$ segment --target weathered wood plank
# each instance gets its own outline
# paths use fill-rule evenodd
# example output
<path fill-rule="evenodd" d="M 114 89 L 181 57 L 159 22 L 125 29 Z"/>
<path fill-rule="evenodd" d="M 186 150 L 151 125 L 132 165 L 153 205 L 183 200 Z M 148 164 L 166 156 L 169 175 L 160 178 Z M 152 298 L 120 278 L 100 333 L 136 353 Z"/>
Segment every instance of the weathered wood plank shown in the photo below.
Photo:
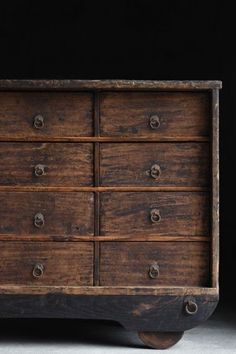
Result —
<path fill-rule="evenodd" d="M 93 185 L 93 145 L 88 143 L 84 144 L 68 143 L 69 144 L 58 143 L 4 143 L 0 142 L 0 186 L 30 186 L 34 185 L 39 187 L 46 186 L 60 186 L 65 187 L 76 186 L 89 186 Z"/>
<path fill-rule="evenodd" d="M 100 258 L 100 284 L 103 286 L 146 286 L 150 285 L 163 286 L 209 286 L 210 266 L 210 255 L 209 244 L 204 242 L 193 243 L 189 242 L 171 242 L 103 242 L 100 247 L 101 251 Z M 154 265 L 158 267 L 158 271 L 151 270 Z"/>
<path fill-rule="evenodd" d="M 167 235 L 172 236 L 179 235 L 191 236 L 203 235 L 208 236 L 210 232 L 210 202 L 208 193 L 164 192 L 131 192 L 123 193 L 111 192 L 101 193 L 101 198 L 100 235 L 133 235 L 134 237 L 141 234 L 150 236 L 155 235 Z"/>
<path fill-rule="evenodd" d="M 100 180 L 101 186 L 173 186 L 178 187 L 182 186 L 189 187 L 195 186 L 200 187 L 207 187 L 210 183 L 210 146 L 206 143 L 196 144 L 198 143 L 144 143 L 140 144 L 134 143 L 126 143 L 122 144 L 114 143 L 107 143 L 100 146 L 101 167 L 100 172 Z"/>
<path fill-rule="evenodd" d="M 55 192 L 46 193 L 44 192 L 0 192 L 0 240 L 3 240 L 2 235 L 7 234 L 12 236 L 12 239 L 20 240 L 22 236 L 27 239 L 30 237 L 36 240 L 39 238 L 44 240 L 46 236 L 55 235 L 57 241 L 61 237 L 70 241 L 70 236 L 92 236 L 94 233 L 94 197 L 93 193 L 83 193 L 77 192 L 73 193 Z M 41 214 L 41 221 L 36 219 L 38 214 Z"/>
<path fill-rule="evenodd" d="M 110 93 L 105 93 L 101 94 L 100 115 L 101 136 L 128 137 L 141 137 L 156 138 L 165 136 L 178 137 L 198 136 L 205 137 L 209 136 L 210 132 L 210 121 L 209 117 L 210 97 L 209 93 L 195 92 L 174 92 L 168 93 L 164 92 L 156 93 L 152 93 L 148 92 L 144 93 L 129 92 L 121 93 L 114 92 Z"/>
<path fill-rule="evenodd" d="M 99 90 L 97 91 L 106 90 L 208 90 L 222 87 L 221 81 L 212 80 L 196 81 L 166 81 L 144 80 L 0 80 L 0 90 L 46 90 L 52 90 Z"/>
<path fill-rule="evenodd" d="M 0 242 L 1 255 L 0 260 L 0 284 L 3 285 L 46 285 L 55 286 L 62 285 L 66 286 L 93 285 L 93 245 L 91 242 L 75 243 L 66 243 L 58 242 L 54 243 L 36 242 Z M 38 270 L 38 265 L 41 265 L 41 271 Z"/>
<path fill-rule="evenodd" d="M 0 296 L 0 317 L 12 318 L 16 317 L 27 318 L 69 318 L 98 319 L 115 320 L 129 330 L 142 331 L 184 331 L 198 325 L 212 314 L 217 304 L 217 296 L 212 295 L 188 296 L 121 296 L 70 296 L 55 294 L 48 294 L 47 296 L 3 295 Z M 195 301 L 198 306 L 198 312 L 193 316 L 187 315 L 184 310 L 186 302 L 191 299 Z"/>

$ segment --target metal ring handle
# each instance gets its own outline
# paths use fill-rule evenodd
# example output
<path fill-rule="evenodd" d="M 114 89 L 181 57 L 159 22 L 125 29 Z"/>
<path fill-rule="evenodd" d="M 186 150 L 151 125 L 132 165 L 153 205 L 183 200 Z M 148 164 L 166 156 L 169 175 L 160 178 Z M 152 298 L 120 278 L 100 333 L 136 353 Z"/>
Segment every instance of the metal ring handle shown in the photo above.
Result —
<path fill-rule="evenodd" d="M 44 126 L 44 117 L 41 115 L 39 114 L 35 116 L 34 119 L 33 124 L 36 129 L 42 129 Z"/>
<path fill-rule="evenodd" d="M 39 164 L 35 166 L 34 171 L 35 176 L 39 177 L 45 175 L 45 166 L 41 164 Z"/>
<path fill-rule="evenodd" d="M 37 263 L 37 265 L 36 263 L 33 269 L 32 274 L 34 278 L 39 278 L 43 276 L 44 272 L 44 267 L 41 263 Z"/>
<path fill-rule="evenodd" d="M 160 177 L 161 173 L 161 169 L 159 165 L 157 164 L 155 164 L 151 166 L 150 172 L 150 176 L 154 179 L 158 179 Z"/>
<path fill-rule="evenodd" d="M 152 209 L 150 212 L 150 218 L 152 223 L 159 223 L 161 220 L 161 215 L 159 210 L 157 209 Z"/>
<path fill-rule="evenodd" d="M 186 302 L 185 307 L 185 312 L 189 315 L 195 315 L 198 311 L 198 307 L 197 303 L 191 300 L 190 300 Z"/>
<path fill-rule="evenodd" d="M 43 214 L 41 213 L 37 213 L 36 215 L 35 213 L 34 220 L 34 226 L 38 228 L 40 228 L 44 226 L 45 224 L 45 219 Z"/>
<path fill-rule="evenodd" d="M 149 269 L 149 273 L 148 273 L 150 278 L 153 279 L 157 279 L 155 278 L 159 277 L 160 273 L 160 268 L 158 264 L 156 263 L 154 263 L 150 265 Z"/>
<path fill-rule="evenodd" d="M 160 120 L 158 116 L 159 115 L 154 114 L 156 115 L 151 115 L 149 119 L 149 124 L 151 128 L 151 129 L 156 130 L 160 127 Z"/>

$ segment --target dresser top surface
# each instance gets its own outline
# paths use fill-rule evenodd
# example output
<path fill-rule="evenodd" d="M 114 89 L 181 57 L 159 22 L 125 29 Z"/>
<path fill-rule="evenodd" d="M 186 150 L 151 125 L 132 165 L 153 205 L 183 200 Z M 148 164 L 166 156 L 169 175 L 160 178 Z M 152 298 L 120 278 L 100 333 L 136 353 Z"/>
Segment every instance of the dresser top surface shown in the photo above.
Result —
<path fill-rule="evenodd" d="M 143 80 L 79 80 L 75 79 L 71 80 L 9 80 L 5 79 L 0 81 L 0 90 L 70 90 L 201 90 L 220 89 L 222 86 L 222 82 L 214 80 L 210 81 L 205 80 L 203 81 L 171 81 Z"/>

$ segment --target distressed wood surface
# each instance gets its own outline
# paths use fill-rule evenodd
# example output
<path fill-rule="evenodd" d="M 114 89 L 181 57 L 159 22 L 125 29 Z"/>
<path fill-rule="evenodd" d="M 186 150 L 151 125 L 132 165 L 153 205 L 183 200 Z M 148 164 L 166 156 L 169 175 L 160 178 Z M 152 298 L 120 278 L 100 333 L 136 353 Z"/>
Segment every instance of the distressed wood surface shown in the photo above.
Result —
<path fill-rule="evenodd" d="M 54 192 L 50 193 L 40 192 L 0 192 L 0 240 L 2 240 L 1 235 L 6 234 L 10 235 L 18 240 L 20 236 L 29 237 L 36 240 L 39 236 L 43 241 L 45 236 L 56 235 L 57 239 L 64 236 L 68 239 L 72 236 L 92 236 L 94 233 L 94 198 L 93 193 L 66 193 Z M 40 227 L 34 226 L 35 216 L 38 212 L 44 216 L 44 225 Z"/>
<path fill-rule="evenodd" d="M 110 192 L 108 193 L 101 193 L 100 235 L 131 235 L 136 236 L 140 234 L 155 235 L 166 235 L 171 236 L 176 235 L 191 236 L 202 235 L 208 236 L 210 231 L 209 226 L 209 222 L 210 202 L 208 193 L 160 192 L 141 192 L 125 193 Z M 152 222 L 151 217 L 152 210 L 159 210 L 160 222 Z"/>
<path fill-rule="evenodd" d="M 13 138 L 30 140 L 39 139 L 45 139 L 65 137 L 77 137 L 93 135 L 92 115 L 93 107 L 92 95 L 87 93 L 39 92 L 0 92 L 0 135 L 2 139 Z M 44 126 L 40 129 L 36 129 L 34 125 L 34 118 L 40 114 L 43 118 Z"/>
<path fill-rule="evenodd" d="M 67 144 L 59 143 L 0 143 L 0 186 L 24 186 L 28 185 L 47 186 L 89 186 L 93 185 L 93 145 L 88 143 L 84 144 L 69 143 Z M 39 164 L 45 166 L 45 175 L 39 177 L 35 176 L 35 167 Z"/>
<path fill-rule="evenodd" d="M 106 90 L 208 90 L 222 87 L 222 82 L 215 80 L 208 80 L 200 81 L 194 80 L 190 81 L 170 80 L 163 81 L 151 80 L 77 80 L 74 79 L 70 80 L 0 80 L 0 89 L 3 90 L 51 90 L 99 90 L 97 91 Z"/>
<path fill-rule="evenodd" d="M 93 285 L 93 244 L 89 242 L 77 243 L 69 243 L 53 242 L 49 243 L 39 242 L 23 242 L 19 243 L 13 242 L 0 242 L 1 253 L 0 264 L 0 284 L 19 285 L 48 285 L 52 286 L 65 285 L 71 286 L 88 285 Z M 39 278 L 34 278 L 32 273 L 36 264 L 42 264 L 44 268 L 43 275 Z"/>
<path fill-rule="evenodd" d="M 209 107 L 209 93 L 175 92 L 167 93 L 163 92 L 159 93 L 137 93 L 131 92 L 127 93 L 112 93 L 105 93 L 101 95 L 100 112 L 100 118 L 101 136 L 139 137 L 145 136 L 149 138 L 155 138 L 163 136 L 169 136 L 173 137 L 178 136 L 186 137 L 193 136 L 208 136 L 210 132 Z M 150 125 L 150 117 L 154 116 L 158 116 L 160 126 L 156 129 L 152 129 Z"/>
<path fill-rule="evenodd" d="M 215 301 L 218 301 L 219 293 L 217 288 L 203 287 L 176 287 L 172 286 L 168 287 L 162 286 L 141 286 L 137 287 L 131 286 L 70 286 L 61 286 L 29 285 L 4 285 L 0 284 L 0 295 L 32 295 L 36 296 L 41 295 L 50 295 L 54 294 L 75 295 L 75 296 L 82 295 L 90 295 L 95 296 L 110 295 L 108 296 L 116 295 L 135 296 L 140 295 L 161 296 L 211 296 L 215 298 Z"/>
<path fill-rule="evenodd" d="M 209 145 L 206 143 L 197 144 L 197 143 L 146 143 L 139 144 L 135 143 L 125 143 L 123 144 L 113 143 L 100 144 L 100 154 L 101 158 L 100 167 L 100 180 L 101 186 L 177 186 L 175 187 L 184 186 L 188 187 L 193 186 L 204 187 L 209 186 L 210 173 L 209 156 Z M 161 173 L 157 179 L 150 177 L 150 171 L 153 165 L 160 165 Z"/>
<path fill-rule="evenodd" d="M 3 295 L 0 296 L 0 317 L 5 317 L 12 318 L 21 316 L 23 318 L 71 318 L 94 319 L 96 318 L 116 321 L 123 325 L 126 329 L 134 331 L 184 331 L 192 328 L 204 321 L 212 314 L 217 304 L 217 296 L 213 295 L 185 296 L 179 296 L 175 295 L 169 296 L 102 296 L 69 296 L 58 294 L 48 294 L 47 296 Z M 185 302 L 189 299 L 193 299 L 198 305 L 198 311 L 196 315 L 192 316 L 187 315 L 184 311 Z"/>
<path fill-rule="evenodd" d="M 211 247 L 212 257 L 211 269 L 212 275 L 212 286 L 219 288 L 219 231 L 219 217 L 220 210 L 219 201 L 219 186 L 220 188 L 219 179 L 220 170 L 219 167 L 219 90 L 213 90 L 212 95 L 212 149 L 212 213 L 211 217 L 212 231 L 212 249 Z"/>
<path fill-rule="evenodd" d="M 218 124 L 218 90 L 221 86 L 221 81 L 150 81 L 114 80 L 0 80 L 0 216 L 2 221 L 0 228 L 0 317 L 12 317 L 91 318 L 116 320 L 128 329 L 140 331 L 147 341 L 162 342 L 156 332 L 181 332 L 197 325 L 212 314 L 218 300 L 219 175 Z M 34 213 L 43 211 L 45 215 L 45 227 L 35 230 L 32 221 Z M 187 300 L 197 301 L 198 309 L 197 315 L 188 316 L 184 309 Z M 150 224 L 150 208 L 157 208 L 162 216 L 159 224 Z M 43 114 L 45 126 L 41 129 L 33 128 L 33 119 L 36 114 Z M 44 265 L 44 275 L 36 279 L 31 276 L 36 262 Z M 155 130 L 149 127 L 150 114 L 157 114 L 161 125 Z M 39 177 L 33 175 L 36 164 L 44 164 L 46 175 Z M 151 177 L 151 167 L 155 164 L 160 165 L 161 172 L 157 180 Z M 154 277 L 150 278 L 150 266 L 154 267 Z"/>
<path fill-rule="evenodd" d="M 100 267 L 100 284 L 103 286 L 140 286 L 144 285 L 157 286 L 209 286 L 210 256 L 209 244 L 202 242 L 180 242 L 146 242 L 101 242 Z M 150 267 L 154 264 L 158 264 L 161 273 L 155 278 L 150 278 L 149 273 Z"/>
<path fill-rule="evenodd" d="M 63 242 L 82 242 L 93 241 L 98 243 L 101 241 L 109 242 L 112 241 L 118 241 L 122 242 L 129 241 L 129 242 L 142 241 L 148 242 L 149 241 L 161 241 L 170 242 L 174 241 L 183 242 L 199 242 L 197 241 L 206 242 L 211 242 L 211 236 L 193 236 L 185 235 L 187 236 L 176 235 L 172 236 L 166 235 L 150 235 L 144 234 L 132 235 L 134 234 L 126 235 L 119 234 L 113 235 L 100 236 L 76 235 L 67 233 L 63 235 L 61 234 L 49 234 L 43 233 L 43 229 L 38 233 L 24 234 L 17 234 L 17 235 L 9 233 L 0 233 L 0 241 L 11 241 L 13 240 L 18 242 L 25 241 L 41 241 L 48 242 L 52 241 Z M 98 247 L 98 255 L 99 253 L 99 245 Z"/>

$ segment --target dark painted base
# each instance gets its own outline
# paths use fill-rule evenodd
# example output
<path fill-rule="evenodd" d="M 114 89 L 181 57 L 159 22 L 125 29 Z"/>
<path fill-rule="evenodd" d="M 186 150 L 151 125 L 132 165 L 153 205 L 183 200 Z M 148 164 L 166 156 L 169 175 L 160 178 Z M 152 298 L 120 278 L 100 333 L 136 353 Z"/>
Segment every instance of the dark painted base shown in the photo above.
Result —
<path fill-rule="evenodd" d="M 50 294 L 45 295 L 0 295 L 0 318 L 70 318 L 93 319 L 101 319 L 117 321 L 129 330 L 138 331 L 140 338 L 146 345 L 157 348 L 166 348 L 176 343 L 181 338 L 184 331 L 194 327 L 204 321 L 213 313 L 218 301 L 218 297 L 213 295 L 189 296 L 141 296 L 99 295 L 95 296 Z M 193 302 L 197 307 L 192 306 Z M 172 333 L 162 333 L 164 332 L 174 332 Z"/>

